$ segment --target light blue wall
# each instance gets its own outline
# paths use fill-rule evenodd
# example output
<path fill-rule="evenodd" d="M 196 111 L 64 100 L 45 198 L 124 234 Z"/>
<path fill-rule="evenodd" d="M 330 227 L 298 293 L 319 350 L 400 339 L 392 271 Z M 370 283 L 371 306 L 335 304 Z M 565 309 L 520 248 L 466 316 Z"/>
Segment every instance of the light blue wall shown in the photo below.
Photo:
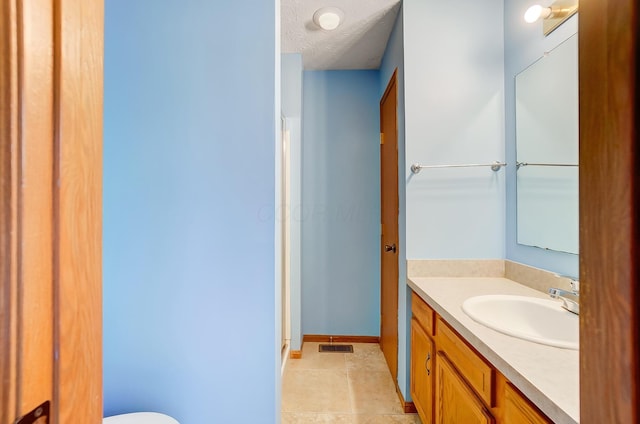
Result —
<path fill-rule="evenodd" d="M 350 335 L 379 335 L 380 297 L 380 276 L 379 227 L 380 223 L 379 168 L 379 71 L 305 71 L 303 79 L 302 225 L 302 329 L 304 334 Z"/>
<path fill-rule="evenodd" d="M 505 4 L 504 26 L 505 30 L 505 83 L 506 127 L 506 155 L 508 163 L 515 163 L 516 159 L 515 112 L 515 76 L 543 55 L 545 51 L 550 51 L 569 37 L 577 32 L 578 14 L 574 16 L 545 38 L 542 32 L 542 23 L 530 24 L 525 23 L 522 17 L 525 11 L 532 3 L 527 0 L 507 0 Z M 551 251 L 529 246 L 517 244 L 516 219 L 516 168 L 510 166 L 507 170 L 506 239 L 506 258 L 515 261 L 567 275 L 578 276 L 578 255 Z"/>
<path fill-rule="evenodd" d="M 393 73 L 397 68 L 398 110 L 397 108 L 398 146 L 399 217 L 398 221 L 399 231 L 399 246 L 398 255 L 399 267 L 398 296 L 399 300 L 398 312 L 398 385 L 406 401 L 411 401 L 410 390 L 409 370 L 410 358 L 410 326 L 411 318 L 410 301 L 411 293 L 406 283 L 407 274 L 406 265 L 406 197 L 405 166 L 405 100 L 403 32 L 403 8 L 399 12 L 387 45 L 380 69 L 380 98 L 384 92 Z"/>
<path fill-rule="evenodd" d="M 504 160 L 504 74 L 503 51 L 503 0 L 473 1 L 405 0 L 403 4 L 404 18 L 406 153 L 404 173 L 407 184 L 407 259 L 505 258 L 505 171 L 492 172 L 489 168 L 460 168 L 423 170 L 419 175 L 412 175 L 409 166 L 416 162 L 426 165 L 485 163 Z"/>
<path fill-rule="evenodd" d="M 415 162 L 430 165 L 470 163 L 487 163 L 504 160 L 504 93 L 502 11 L 501 0 L 479 3 L 469 0 L 454 2 L 438 2 L 434 0 L 404 0 L 400 15 L 388 44 L 381 70 L 383 87 L 394 68 L 398 66 L 399 96 L 399 141 L 401 264 L 399 287 L 399 342 L 398 385 L 405 399 L 410 401 L 410 291 L 406 286 L 406 259 L 441 259 L 504 258 L 505 170 L 495 173 L 486 168 L 424 170 L 418 175 L 413 175 L 408 167 Z"/>
<path fill-rule="evenodd" d="M 302 103 L 302 83 L 303 67 L 301 54 L 282 54 L 281 82 L 282 96 L 282 111 L 286 119 L 286 126 L 290 133 L 290 202 L 287 208 L 288 217 L 290 224 L 290 274 L 291 350 L 301 350 L 302 339 L 301 282 L 301 212 L 302 208 L 301 197 Z"/>
<path fill-rule="evenodd" d="M 274 218 L 276 136 L 280 111 L 279 94 L 278 6 L 276 1 L 213 2 L 204 0 L 126 1 L 106 1 L 105 38 L 104 228 L 104 397 L 106 415 L 143 410 L 168 413 L 184 424 L 208 422 L 275 422 L 279 412 L 279 293 L 275 281 L 278 270 L 274 268 L 276 238 Z"/>

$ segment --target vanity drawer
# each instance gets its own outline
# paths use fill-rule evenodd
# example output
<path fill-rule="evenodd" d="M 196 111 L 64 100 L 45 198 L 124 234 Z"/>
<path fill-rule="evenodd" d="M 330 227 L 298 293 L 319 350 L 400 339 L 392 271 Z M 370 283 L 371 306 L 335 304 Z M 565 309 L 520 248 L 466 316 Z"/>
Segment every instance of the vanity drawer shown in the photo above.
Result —
<path fill-rule="evenodd" d="M 486 403 L 490 408 L 495 406 L 494 392 L 495 378 L 495 370 L 478 354 L 438 316 L 436 323 L 436 332 L 437 336 L 436 341 L 437 350 L 442 351 L 458 370 L 465 378 L 469 384 Z"/>
<path fill-rule="evenodd" d="M 412 295 L 412 313 L 413 315 L 423 328 L 430 336 L 434 336 L 434 330 L 435 312 L 414 292 Z"/>

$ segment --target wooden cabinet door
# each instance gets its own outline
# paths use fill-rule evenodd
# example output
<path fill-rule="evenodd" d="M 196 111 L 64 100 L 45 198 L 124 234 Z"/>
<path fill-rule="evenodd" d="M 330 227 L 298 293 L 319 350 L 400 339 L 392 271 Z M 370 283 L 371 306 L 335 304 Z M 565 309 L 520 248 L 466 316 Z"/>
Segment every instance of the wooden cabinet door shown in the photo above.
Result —
<path fill-rule="evenodd" d="M 509 383 L 507 383 L 505 389 L 505 399 L 504 422 L 506 424 L 550 424 L 551 422 L 541 413 L 537 409 L 530 401 L 523 396 Z"/>
<path fill-rule="evenodd" d="M 413 317 L 411 327 L 411 394 L 415 405 L 423 424 L 431 424 L 433 421 L 433 404 L 435 365 L 435 351 L 433 342 L 415 318 Z"/>
<path fill-rule="evenodd" d="M 481 400 L 476 396 L 446 357 L 440 351 L 437 356 L 436 365 L 436 378 L 435 411 L 436 423 L 441 424 L 494 424 L 495 420 L 485 407 Z"/>

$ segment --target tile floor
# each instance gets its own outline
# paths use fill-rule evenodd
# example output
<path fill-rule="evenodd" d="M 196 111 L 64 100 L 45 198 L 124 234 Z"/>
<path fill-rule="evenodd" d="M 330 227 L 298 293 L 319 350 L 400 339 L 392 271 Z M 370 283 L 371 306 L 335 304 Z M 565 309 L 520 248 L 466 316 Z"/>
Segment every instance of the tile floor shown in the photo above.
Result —
<path fill-rule="evenodd" d="M 330 423 L 343 424 L 421 424 L 416 414 L 404 414 L 390 373 L 378 344 L 354 343 L 354 353 L 318 353 L 318 343 L 304 343 L 302 359 L 288 359 L 283 377 L 282 400 L 282 424 Z"/>

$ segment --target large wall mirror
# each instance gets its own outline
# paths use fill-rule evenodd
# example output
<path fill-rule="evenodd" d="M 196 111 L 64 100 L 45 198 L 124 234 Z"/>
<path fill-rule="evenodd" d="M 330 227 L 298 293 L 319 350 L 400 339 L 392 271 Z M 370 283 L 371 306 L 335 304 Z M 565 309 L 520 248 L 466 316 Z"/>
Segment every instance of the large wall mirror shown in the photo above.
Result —
<path fill-rule="evenodd" d="M 578 48 L 577 35 L 573 35 L 516 76 L 516 134 L 517 168 L 517 243 L 553 250 L 578 254 L 578 64 Z"/>

